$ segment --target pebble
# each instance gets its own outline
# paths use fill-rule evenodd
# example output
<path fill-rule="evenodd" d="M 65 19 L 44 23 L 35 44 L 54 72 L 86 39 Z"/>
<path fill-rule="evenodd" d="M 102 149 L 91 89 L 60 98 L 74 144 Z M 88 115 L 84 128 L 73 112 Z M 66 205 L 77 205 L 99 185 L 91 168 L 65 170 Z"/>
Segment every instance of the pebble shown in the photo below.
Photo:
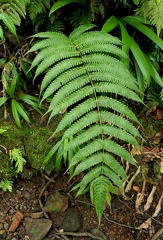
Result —
<path fill-rule="evenodd" d="M 0 230 L 4 229 L 3 228 L 3 224 L 1 222 L 0 224 Z"/>
<path fill-rule="evenodd" d="M 19 194 L 17 195 L 21 197 L 21 191 L 17 190 L 16 189 L 16 193 Z"/>
<path fill-rule="evenodd" d="M 29 199 L 31 194 L 27 191 L 22 191 L 22 196 L 27 199 Z"/>
<path fill-rule="evenodd" d="M 4 223 L 4 229 L 7 230 L 9 229 L 9 224 L 8 223 Z"/>
<path fill-rule="evenodd" d="M 14 237 L 10 240 L 18 240 L 16 239 L 18 238 Z"/>

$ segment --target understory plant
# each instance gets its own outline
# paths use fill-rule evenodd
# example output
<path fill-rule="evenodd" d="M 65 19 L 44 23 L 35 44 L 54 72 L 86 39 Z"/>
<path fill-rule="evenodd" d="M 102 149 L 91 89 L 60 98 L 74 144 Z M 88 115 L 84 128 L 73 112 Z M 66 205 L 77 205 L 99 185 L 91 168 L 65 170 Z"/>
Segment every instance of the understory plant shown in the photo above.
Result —
<path fill-rule="evenodd" d="M 68 37 L 62 33 L 52 32 L 44 32 L 34 35 L 37 41 L 28 52 L 38 52 L 32 63 L 32 68 L 36 67 L 35 77 L 46 72 L 41 84 L 40 94 L 43 95 L 42 102 L 51 96 L 52 99 L 47 113 L 50 113 L 49 121 L 61 111 L 67 109 L 52 137 L 57 133 L 64 130 L 62 138 L 51 150 L 46 157 L 43 163 L 44 168 L 49 161 L 52 161 L 58 171 L 61 164 L 60 156 L 72 149 L 76 149 L 70 158 L 67 164 L 67 170 L 71 170 L 71 178 L 79 176 L 79 183 L 72 189 L 78 189 L 77 196 L 89 190 L 92 203 L 95 205 L 99 223 L 102 215 L 105 203 L 111 204 L 111 194 L 116 193 L 118 188 L 123 189 L 122 179 L 127 180 L 127 176 L 125 171 L 120 163 L 120 160 L 126 161 L 136 166 L 136 164 L 132 157 L 122 144 L 122 142 L 139 147 L 137 139 L 141 137 L 137 129 L 132 122 L 139 124 L 138 120 L 134 113 L 121 101 L 122 97 L 134 101 L 142 103 L 142 101 L 138 94 L 139 91 L 137 82 L 121 60 L 127 58 L 126 54 L 120 48 L 122 44 L 120 40 L 106 33 L 100 31 L 92 30 L 95 26 L 91 24 L 87 24 L 76 28 Z M 54 155 L 66 139 L 71 139 L 56 158 Z M 84 173 L 84 177 L 80 178 L 80 173 Z"/>
<path fill-rule="evenodd" d="M 9 161 L 12 163 L 14 171 L 15 176 L 17 176 L 17 174 L 23 171 L 23 166 L 26 162 L 27 161 L 23 158 L 23 154 L 21 150 L 17 148 L 15 148 L 9 151 Z M 12 191 L 13 180 L 5 179 L 0 179 L 0 189 L 1 187 L 3 191 Z"/>
<path fill-rule="evenodd" d="M 9 150 L 9 161 L 11 162 L 14 173 L 15 171 L 15 176 L 19 173 L 23 171 L 23 166 L 26 162 L 26 161 L 23 157 L 23 153 L 20 149 L 16 148 L 11 149 L 13 150 Z M 11 179 L 3 178 L 4 179 L 0 179 L 0 188 L 4 191 L 12 191 L 12 187 L 13 181 Z M 1 145 L 0 146 L 0 153 L 1 155 L 1 150 L 5 151 L 6 154 L 8 154 L 8 152 L 5 146 Z M 6 131 L 8 130 L 1 128 L 0 129 L 0 134 L 2 134 Z M 4 172 L 2 171 L 4 170 L 0 169 L 0 173 Z"/>

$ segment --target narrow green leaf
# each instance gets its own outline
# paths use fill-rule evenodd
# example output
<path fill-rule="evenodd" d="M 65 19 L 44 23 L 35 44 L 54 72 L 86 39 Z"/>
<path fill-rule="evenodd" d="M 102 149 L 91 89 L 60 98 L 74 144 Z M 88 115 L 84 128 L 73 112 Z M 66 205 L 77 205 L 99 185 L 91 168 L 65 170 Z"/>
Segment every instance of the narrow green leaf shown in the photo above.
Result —
<path fill-rule="evenodd" d="M 149 67 L 147 63 L 146 59 L 143 52 L 141 50 L 138 45 L 128 34 L 126 29 L 122 23 L 118 23 L 120 24 L 121 32 L 125 33 L 126 37 L 126 38 L 123 39 L 128 41 L 123 43 L 127 45 L 127 47 L 128 45 L 130 49 L 143 75 L 143 76 L 147 83 L 151 82 L 150 81 L 150 74 Z"/>
<path fill-rule="evenodd" d="M 62 140 L 58 141 L 60 142 L 56 142 L 58 143 L 53 146 L 53 147 L 48 153 L 45 158 L 43 162 L 42 167 L 44 169 L 46 165 L 47 165 L 51 158 L 55 153 L 58 149 L 62 143 Z"/>
<path fill-rule="evenodd" d="M 4 39 L 4 36 L 2 27 L 0 25 L 0 38 L 3 42 Z"/>
<path fill-rule="evenodd" d="M 8 98 L 4 97 L 0 97 L 0 106 L 1 106 L 6 102 Z"/>
<path fill-rule="evenodd" d="M 12 107 L 12 113 L 15 121 L 18 127 L 21 128 L 21 125 L 19 116 L 17 108 L 17 104 L 15 103 L 17 103 L 15 99 L 12 99 L 11 105 Z"/>
<path fill-rule="evenodd" d="M 14 100 L 14 104 L 17 110 L 18 114 L 22 116 L 25 120 L 25 122 L 26 120 L 29 124 L 30 120 L 25 110 L 22 105 L 15 100 L 13 99 Z"/>
<path fill-rule="evenodd" d="M 61 165 L 62 158 L 62 154 L 64 146 L 62 142 L 59 147 L 57 152 L 55 164 L 55 169 L 57 173 Z"/>
<path fill-rule="evenodd" d="M 153 32 L 155 31 L 153 31 L 148 27 L 139 21 L 137 21 L 137 20 L 132 17 L 134 16 L 129 16 L 122 18 L 122 20 L 129 24 L 140 31 L 155 43 L 162 49 L 163 49 L 163 40 L 157 36 L 158 35 Z"/>
<path fill-rule="evenodd" d="M 163 80 L 160 76 L 158 72 L 155 68 L 154 66 L 147 55 L 145 55 L 146 60 L 149 66 L 150 72 L 151 75 L 154 80 L 159 86 L 163 88 Z"/>
<path fill-rule="evenodd" d="M 115 28 L 119 23 L 118 19 L 114 16 L 111 16 L 104 24 L 101 30 L 103 32 L 109 32 Z"/>

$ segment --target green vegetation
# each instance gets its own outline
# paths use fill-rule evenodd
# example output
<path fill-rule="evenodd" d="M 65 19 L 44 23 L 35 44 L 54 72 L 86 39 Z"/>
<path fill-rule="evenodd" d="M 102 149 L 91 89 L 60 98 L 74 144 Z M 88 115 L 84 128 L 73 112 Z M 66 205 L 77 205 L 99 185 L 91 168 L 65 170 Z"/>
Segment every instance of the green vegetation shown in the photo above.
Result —
<path fill-rule="evenodd" d="M 141 108 L 147 108 L 148 105 L 163 107 L 163 82 L 162 78 L 163 46 L 162 36 L 163 24 L 163 0 L 147 0 L 123 1 L 115 0 L 109 1 L 93 0 L 63 0 L 59 1 L 49 0 L 2 0 L 0 4 L 0 50 L 1 86 L 0 107 L 4 109 L 4 118 L 8 116 L 8 111 L 12 113 L 14 121 L 18 127 L 19 131 L 25 132 L 23 136 L 24 141 L 29 141 L 28 137 L 31 132 L 22 130 L 25 122 L 29 127 L 31 123 L 31 113 L 34 109 L 40 114 L 50 114 L 49 123 L 58 117 L 58 112 L 64 112 L 63 116 L 58 125 L 53 128 L 49 135 L 48 128 L 40 127 L 46 132 L 45 137 L 50 138 L 50 146 L 39 144 L 40 135 L 33 133 L 37 140 L 33 146 L 34 159 L 29 163 L 37 169 L 48 167 L 60 171 L 64 163 L 70 174 L 70 179 L 82 172 L 84 176 L 74 189 L 78 188 L 77 195 L 90 190 L 91 201 L 95 205 L 99 224 L 105 203 L 111 204 L 111 194 L 116 194 L 118 188 L 123 190 L 122 179 L 127 180 L 126 173 L 120 163 L 122 159 L 136 166 L 132 157 L 125 148 L 126 143 L 139 147 L 140 135 L 136 127 L 140 124 L 130 106 L 135 104 Z M 10 162 L 8 167 L 15 162 L 15 175 L 23 170 L 23 158 L 18 146 L 10 148 Z M 11 190 L 10 178 L 6 175 L 1 181 L 0 187 L 4 190 Z M 36 157 L 36 151 L 44 157 L 42 158 Z M 0 131 L 2 135 L 5 128 L 2 124 Z M 56 134 L 62 135 L 58 140 Z"/>

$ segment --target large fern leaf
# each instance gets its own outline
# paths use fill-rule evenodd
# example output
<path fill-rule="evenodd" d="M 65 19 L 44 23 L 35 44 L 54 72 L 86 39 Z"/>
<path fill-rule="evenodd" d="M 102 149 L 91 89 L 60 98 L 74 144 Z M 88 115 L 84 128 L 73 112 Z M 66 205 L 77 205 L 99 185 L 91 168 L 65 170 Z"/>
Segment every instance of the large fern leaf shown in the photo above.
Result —
<path fill-rule="evenodd" d="M 72 140 L 68 142 L 61 153 L 57 156 L 58 160 L 64 152 L 68 151 L 75 148 L 78 149 L 69 161 L 68 169 L 73 169 L 72 177 L 84 171 L 86 176 L 73 188 L 79 188 L 77 195 L 82 194 L 89 186 L 92 201 L 95 205 L 99 221 L 100 221 L 105 201 L 109 202 L 111 189 L 115 186 L 122 188 L 122 179 L 127 179 L 126 173 L 120 164 L 119 159 L 121 158 L 135 165 L 133 158 L 120 144 L 120 140 L 138 147 L 138 143 L 135 137 L 140 137 L 139 133 L 132 123 L 132 121 L 139 123 L 133 112 L 124 104 L 120 100 L 120 98 L 127 98 L 135 101 L 142 102 L 137 94 L 138 90 L 138 86 L 136 81 L 120 60 L 126 57 L 118 46 L 122 44 L 117 38 L 99 31 L 87 31 L 95 26 L 85 25 L 76 29 L 68 37 L 61 33 L 51 32 L 37 33 L 35 37 L 41 39 L 34 44 L 29 52 L 38 51 L 38 53 L 32 64 L 32 68 L 37 66 L 36 72 L 36 76 L 46 71 L 41 87 L 42 101 L 52 96 L 52 99 L 48 110 L 51 114 L 50 119 L 56 115 L 63 109 L 67 108 L 67 112 L 63 117 L 53 135 L 60 131 L 65 131 L 61 140 L 52 149 L 47 156 L 43 165 L 47 163 L 51 157 L 63 143 L 66 139 L 70 139 L 73 136 Z M 57 170 L 60 163 L 60 160 L 57 164 Z"/>
<path fill-rule="evenodd" d="M 24 18 L 25 18 L 26 12 L 26 7 L 28 3 L 28 0 L 2 0 L 0 4 L 2 10 L 7 12 L 7 13 L 11 18 L 14 24 L 20 26 L 22 16 Z"/>
<path fill-rule="evenodd" d="M 159 36 L 162 29 L 163 31 L 163 0 L 158 0 L 160 1 L 154 0 L 143 0 L 141 4 L 142 4 L 140 10 L 139 8 L 138 13 L 143 13 L 145 17 L 151 24 L 152 25 L 156 27 L 157 31 L 157 35 Z"/>

